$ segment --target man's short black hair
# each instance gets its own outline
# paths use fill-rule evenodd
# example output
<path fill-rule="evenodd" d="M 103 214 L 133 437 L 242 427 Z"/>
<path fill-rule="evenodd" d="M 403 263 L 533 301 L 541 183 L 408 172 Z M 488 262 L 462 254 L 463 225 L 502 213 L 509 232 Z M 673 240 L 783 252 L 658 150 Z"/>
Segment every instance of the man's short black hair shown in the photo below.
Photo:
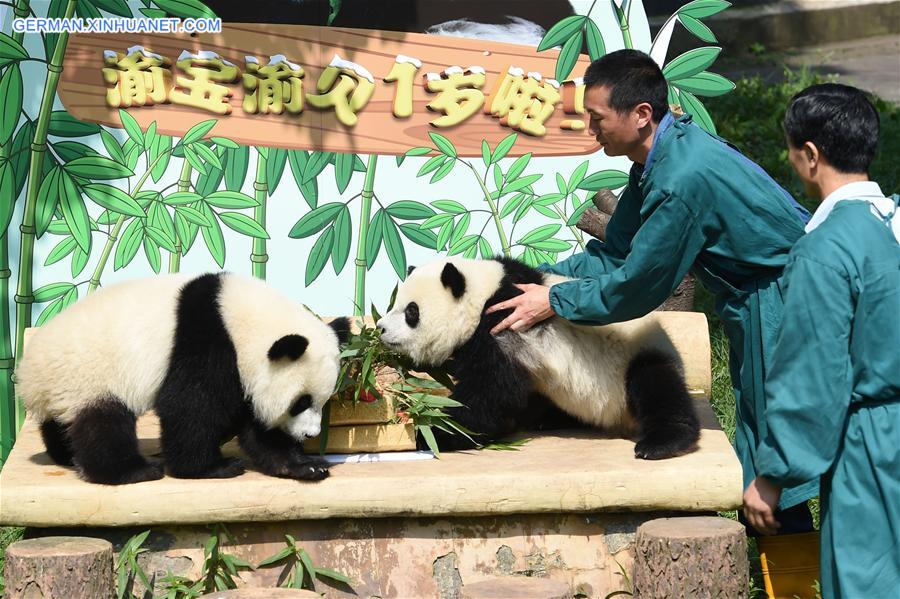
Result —
<path fill-rule="evenodd" d="M 815 145 L 829 164 L 842 173 L 867 173 L 875 155 L 879 132 L 879 115 L 865 92 L 854 87 L 835 83 L 825 83 L 808 87 L 793 97 L 784 117 L 783 126 L 790 144 L 793 148 L 800 148 L 808 141 Z"/>
<path fill-rule="evenodd" d="M 619 113 L 628 111 L 641 103 L 649 103 L 653 109 L 652 120 L 658 124 L 668 111 L 668 86 L 662 71 L 653 59 L 645 53 L 637 50 L 626 49 L 610 53 L 592 62 L 586 71 L 584 81 L 586 88 L 598 85 L 608 87 L 610 91 L 610 106 Z"/>

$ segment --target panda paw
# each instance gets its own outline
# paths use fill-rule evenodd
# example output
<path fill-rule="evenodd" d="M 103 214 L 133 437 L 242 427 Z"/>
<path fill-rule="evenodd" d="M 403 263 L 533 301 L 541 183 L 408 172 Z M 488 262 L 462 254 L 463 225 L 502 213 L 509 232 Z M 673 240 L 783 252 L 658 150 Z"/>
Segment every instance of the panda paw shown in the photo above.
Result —
<path fill-rule="evenodd" d="M 671 458 L 689 453 L 696 449 L 696 441 L 689 438 L 681 438 L 668 436 L 664 437 L 650 435 L 637 442 L 635 446 L 635 457 L 639 459 L 652 460 L 657 460 Z"/>
<path fill-rule="evenodd" d="M 233 457 L 224 458 L 218 462 L 206 472 L 201 475 L 202 478 L 232 478 L 242 475 L 245 471 L 243 460 Z"/>
<path fill-rule="evenodd" d="M 288 469 L 288 477 L 299 480 L 316 481 L 326 479 L 329 475 L 329 465 L 327 461 L 317 458 L 309 457 L 303 461 L 292 463 Z"/>

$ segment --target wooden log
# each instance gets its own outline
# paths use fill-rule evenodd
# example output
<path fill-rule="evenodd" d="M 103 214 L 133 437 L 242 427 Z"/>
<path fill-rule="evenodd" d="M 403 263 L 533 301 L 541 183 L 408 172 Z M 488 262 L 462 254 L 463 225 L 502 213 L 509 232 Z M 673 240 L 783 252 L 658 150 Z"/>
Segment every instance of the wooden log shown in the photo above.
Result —
<path fill-rule="evenodd" d="M 56 598 L 75 599 L 107 599 L 115 596 L 113 565 L 113 549 L 110 542 L 96 538 L 55 536 L 19 541 L 7 547 L 4 574 L 6 588 L 4 596 L 8 599 Z"/>
<path fill-rule="evenodd" d="M 605 242 L 605 231 L 611 215 L 606 214 L 595 208 L 588 208 L 581 216 L 579 220 L 576 224 L 577 228 L 591 236 Z"/>
<path fill-rule="evenodd" d="M 462 599 L 568 599 L 573 596 L 567 584 L 560 581 L 547 578 L 527 577 L 496 577 L 469 584 L 464 584 L 461 595 Z"/>
<path fill-rule="evenodd" d="M 592 200 L 597 209 L 606 214 L 612 215 L 618 203 L 618 198 L 610 189 L 599 189 Z"/>
<path fill-rule="evenodd" d="M 655 599 L 660 597 L 694 599 L 708 598 L 735 599 L 747 598 L 749 569 L 745 528 L 737 522 L 718 517 L 684 517 L 651 520 L 638 527 L 636 538 L 633 582 L 636 598 Z"/>

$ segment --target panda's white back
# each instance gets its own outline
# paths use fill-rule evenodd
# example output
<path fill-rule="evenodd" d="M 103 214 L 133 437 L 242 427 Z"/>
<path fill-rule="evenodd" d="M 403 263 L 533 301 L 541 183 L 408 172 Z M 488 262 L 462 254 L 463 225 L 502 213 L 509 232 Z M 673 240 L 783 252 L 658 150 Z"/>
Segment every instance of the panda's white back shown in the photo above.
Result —
<path fill-rule="evenodd" d="M 73 420 L 79 408 L 103 395 L 114 395 L 136 414 L 141 414 L 149 408 L 165 376 L 171 354 L 179 291 L 192 277 L 188 275 L 163 275 L 118 284 L 99 290 L 66 309 L 46 324 L 36 329 L 17 368 L 17 391 L 29 412 L 40 420 L 52 417 L 67 425 Z"/>

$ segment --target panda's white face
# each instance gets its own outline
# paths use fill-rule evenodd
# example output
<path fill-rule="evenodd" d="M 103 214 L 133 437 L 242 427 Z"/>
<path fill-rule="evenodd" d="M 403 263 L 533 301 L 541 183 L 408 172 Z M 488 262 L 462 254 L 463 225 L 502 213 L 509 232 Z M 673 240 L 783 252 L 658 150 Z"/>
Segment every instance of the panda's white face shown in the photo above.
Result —
<path fill-rule="evenodd" d="M 382 342 L 390 348 L 405 354 L 419 365 L 439 365 L 445 362 L 455 350 L 472 336 L 481 318 L 485 303 L 498 288 L 504 273 L 502 264 L 492 260 L 470 260 L 458 258 L 441 258 L 414 269 L 399 287 L 393 309 L 378 321 Z"/>

